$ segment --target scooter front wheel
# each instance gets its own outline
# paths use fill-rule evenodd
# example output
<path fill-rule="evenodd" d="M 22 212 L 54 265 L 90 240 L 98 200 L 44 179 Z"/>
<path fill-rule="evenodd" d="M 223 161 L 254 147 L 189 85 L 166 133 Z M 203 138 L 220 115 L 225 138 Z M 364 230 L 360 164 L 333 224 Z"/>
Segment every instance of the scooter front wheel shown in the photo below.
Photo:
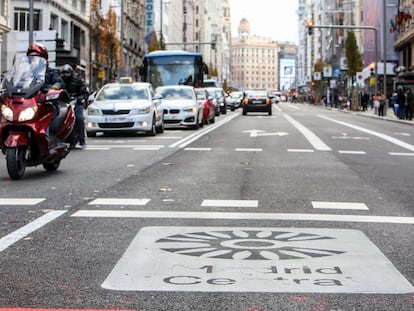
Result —
<path fill-rule="evenodd" d="M 7 148 L 6 153 L 6 157 L 7 167 L 8 173 L 11 179 L 16 180 L 18 180 L 22 178 L 25 172 L 26 166 L 26 158 L 25 160 L 26 148 L 24 147 L 14 147 L 10 148 Z"/>

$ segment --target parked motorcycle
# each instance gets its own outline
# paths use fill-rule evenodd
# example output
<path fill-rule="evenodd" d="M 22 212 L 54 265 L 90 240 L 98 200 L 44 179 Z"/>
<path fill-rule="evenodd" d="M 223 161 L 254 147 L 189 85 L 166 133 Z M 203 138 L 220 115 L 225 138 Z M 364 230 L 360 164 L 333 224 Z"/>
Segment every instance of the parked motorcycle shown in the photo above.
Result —
<path fill-rule="evenodd" d="M 0 95 L 1 109 L 0 134 L 0 148 L 6 156 L 7 170 L 11 179 L 17 180 L 23 177 L 27 166 L 36 166 L 41 164 L 48 171 L 54 171 L 58 169 L 61 160 L 66 157 L 70 150 L 69 146 L 64 142 L 73 130 L 75 119 L 73 107 L 69 104 L 69 94 L 64 90 L 54 90 L 45 85 L 46 65 L 46 60 L 36 56 L 30 56 L 17 59 L 12 70 L 6 75 L 3 81 L 3 87 Z"/>

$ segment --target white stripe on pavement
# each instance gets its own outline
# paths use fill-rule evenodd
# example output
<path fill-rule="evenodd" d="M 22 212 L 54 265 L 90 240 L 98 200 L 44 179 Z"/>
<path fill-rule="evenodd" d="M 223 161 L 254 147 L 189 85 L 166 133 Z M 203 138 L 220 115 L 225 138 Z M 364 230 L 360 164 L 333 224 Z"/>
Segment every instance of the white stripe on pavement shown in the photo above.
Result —
<path fill-rule="evenodd" d="M 277 220 L 312 221 L 350 222 L 377 223 L 404 224 L 414 224 L 414 217 L 384 216 L 347 215 L 323 214 L 307 214 L 285 213 L 233 213 L 213 212 L 159 211 L 134 211 L 104 210 L 81 210 L 71 215 L 71 217 L 79 217 L 134 218 L 146 218 L 187 219 L 211 219 L 215 220 L 219 219 L 228 220 Z"/>
<path fill-rule="evenodd" d="M 240 152 L 256 152 L 263 151 L 263 149 L 261 148 L 235 148 L 235 151 Z"/>
<path fill-rule="evenodd" d="M 405 153 L 393 152 L 389 152 L 390 155 L 397 156 L 414 156 L 414 153 Z"/>
<path fill-rule="evenodd" d="M 366 152 L 364 151 L 356 151 L 348 150 L 350 151 L 344 150 L 338 150 L 338 153 L 343 154 L 366 154 Z"/>
<path fill-rule="evenodd" d="M 45 198 L 0 198 L 0 205 L 35 205 L 45 200 Z"/>
<path fill-rule="evenodd" d="M 88 203 L 90 205 L 127 205 L 142 206 L 147 204 L 150 200 L 151 199 L 142 198 L 138 199 L 128 198 L 124 199 L 112 198 L 98 198 Z"/>
<path fill-rule="evenodd" d="M 201 205 L 201 206 L 208 207 L 251 207 L 255 208 L 258 207 L 258 201 L 256 200 L 204 200 Z"/>
<path fill-rule="evenodd" d="M 330 202 L 316 201 L 312 201 L 312 204 L 313 208 L 318 209 L 336 209 L 357 210 L 369 210 L 369 208 L 364 203 L 344 202 Z"/>
<path fill-rule="evenodd" d="M 330 118 L 323 115 L 319 115 L 319 117 L 333 122 L 339 124 L 358 130 L 367 133 L 385 140 L 401 147 L 410 150 L 410 151 L 414 151 L 414 145 L 409 144 L 402 141 L 393 137 L 380 133 L 351 124 Z"/>
<path fill-rule="evenodd" d="M 0 239 L 0 252 L 1 252 L 16 242 L 27 236 L 31 233 L 42 227 L 53 220 L 66 213 L 66 210 L 61 210 L 59 211 L 51 211 L 44 215 L 31 222 L 17 230 Z"/>
<path fill-rule="evenodd" d="M 287 114 L 283 114 L 284 117 L 295 127 L 300 131 L 316 150 L 323 151 L 331 151 L 331 148 L 327 145 L 311 131 L 288 115 Z"/>

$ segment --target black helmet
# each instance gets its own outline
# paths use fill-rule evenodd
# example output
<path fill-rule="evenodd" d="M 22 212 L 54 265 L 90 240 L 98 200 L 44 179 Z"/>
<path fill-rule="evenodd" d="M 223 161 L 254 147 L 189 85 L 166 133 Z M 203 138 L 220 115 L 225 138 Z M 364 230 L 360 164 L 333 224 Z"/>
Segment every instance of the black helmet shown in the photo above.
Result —
<path fill-rule="evenodd" d="M 62 68 L 62 73 L 65 74 L 69 73 L 72 74 L 73 70 L 71 66 L 69 64 L 65 64 Z"/>

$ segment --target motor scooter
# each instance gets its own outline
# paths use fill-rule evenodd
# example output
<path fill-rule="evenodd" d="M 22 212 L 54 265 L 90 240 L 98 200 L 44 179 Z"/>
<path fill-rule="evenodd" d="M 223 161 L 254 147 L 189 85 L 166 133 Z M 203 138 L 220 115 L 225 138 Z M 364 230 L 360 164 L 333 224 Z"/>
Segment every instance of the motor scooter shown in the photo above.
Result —
<path fill-rule="evenodd" d="M 26 167 L 41 165 L 48 171 L 54 171 L 58 169 L 60 162 L 71 151 L 65 140 L 73 130 L 75 119 L 73 108 L 69 103 L 69 96 L 65 89 L 54 90 L 45 85 L 46 65 L 46 60 L 37 56 L 26 56 L 16 60 L 12 70 L 7 73 L 3 81 L 0 97 L 1 107 L 0 136 L 0 148 L 6 156 L 7 170 L 11 179 L 16 180 L 21 179 L 24 175 Z"/>

